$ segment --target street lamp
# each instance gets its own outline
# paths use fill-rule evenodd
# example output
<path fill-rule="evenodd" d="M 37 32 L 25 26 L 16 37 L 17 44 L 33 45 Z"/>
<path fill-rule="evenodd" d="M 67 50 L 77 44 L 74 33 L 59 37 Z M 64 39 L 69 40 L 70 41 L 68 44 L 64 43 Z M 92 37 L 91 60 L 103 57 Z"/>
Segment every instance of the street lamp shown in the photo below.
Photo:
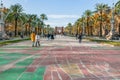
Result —
<path fill-rule="evenodd" d="M 114 15 L 114 2 L 113 4 L 112 11 L 111 24 L 111 40 L 113 38 L 114 32 L 114 22 L 115 24 Z"/>
<path fill-rule="evenodd" d="M 84 37 L 85 35 L 85 26 L 83 21 L 82 26 L 83 30 L 82 33 Z"/>
<path fill-rule="evenodd" d="M 5 34 L 4 28 L 4 24 L 3 15 L 4 17 L 3 8 L 3 4 L 1 0 L 1 4 L 0 13 L 0 38 L 3 38 L 4 33 Z"/>

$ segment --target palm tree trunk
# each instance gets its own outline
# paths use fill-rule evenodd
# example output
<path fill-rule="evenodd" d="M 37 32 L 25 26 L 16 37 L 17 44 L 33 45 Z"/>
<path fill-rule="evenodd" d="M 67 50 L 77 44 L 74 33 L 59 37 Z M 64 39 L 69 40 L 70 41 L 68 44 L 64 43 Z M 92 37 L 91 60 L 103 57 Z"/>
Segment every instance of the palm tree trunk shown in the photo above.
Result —
<path fill-rule="evenodd" d="M 25 29 L 25 34 L 27 37 L 27 24 L 25 27 L 26 31 Z"/>
<path fill-rule="evenodd" d="M 38 27 L 38 33 L 39 35 L 39 31 L 40 29 L 38 25 Z"/>
<path fill-rule="evenodd" d="M 86 35 L 87 31 L 85 26 L 85 34 L 83 35 Z"/>
<path fill-rule="evenodd" d="M 38 33 L 37 31 L 37 27 L 35 27 L 35 32 Z"/>
<path fill-rule="evenodd" d="M 100 26 L 100 37 L 102 37 L 102 10 L 100 13 L 101 15 Z"/>
<path fill-rule="evenodd" d="M 15 36 L 17 36 L 17 18 L 15 18 Z"/>
<path fill-rule="evenodd" d="M 91 31 L 90 35 L 93 36 L 92 30 L 92 26 L 90 26 L 90 33 Z"/>
<path fill-rule="evenodd" d="M 120 34 L 120 22 L 119 24 L 119 36 Z"/>
<path fill-rule="evenodd" d="M 88 33 L 88 37 L 89 35 L 89 28 L 88 17 L 87 19 L 87 23 Z"/>
<path fill-rule="evenodd" d="M 30 31 L 31 26 L 29 22 L 29 36 L 31 32 L 31 29 Z"/>

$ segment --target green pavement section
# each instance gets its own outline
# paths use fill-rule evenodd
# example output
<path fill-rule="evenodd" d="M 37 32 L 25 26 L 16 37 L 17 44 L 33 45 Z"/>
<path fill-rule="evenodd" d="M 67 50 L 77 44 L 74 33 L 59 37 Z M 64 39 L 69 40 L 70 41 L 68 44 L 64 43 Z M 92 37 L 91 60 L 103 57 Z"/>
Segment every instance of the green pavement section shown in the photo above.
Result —
<path fill-rule="evenodd" d="M 29 56 L 29 54 L 25 54 L 17 53 L 4 53 L 6 54 L 0 53 L 1 54 L 3 55 L 1 56 L 0 57 L 0 66 L 3 65 L 7 64 L 18 59 L 22 57 Z"/>
<path fill-rule="evenodd" d="M 6 48 L 30 48 L 32 46 L 5 46 L 7 47 L 3 47 Z"/>
<path fill-rule="evenodd" d="M 32 47 L 31 50 L 40 50 L 44 48 L 44 46 L 39 46 L 41 47 Z"/>
<path fill-rule="evenodd" d="M 25 70 L 25 68 L 12 68 L 14 69 L 10 69 L 1 73 L 0 74 L 0 80 L 17 80 L 17 79 Z"/>
<path fill-rule="evenodd" d="M 104 50 L 120 50 L 120 47 L 91 47 L 91 49 Z"/>
<path fill-rule="evenodd" d="M 8 54 L 9 53 L 1 52 L 0 51 L 0 56 L 4 56 Z"/>
<path fill-rule="evenodd" d="M 36 69 L 36 71 L 32 73 L 30 72 L 26 72 L 21 76 L 19 80 L 43 80 L 44 73 L 45 71 L 45 67 L 38 67 L 40 68 Z"/>
<path fill-rule="evenodd" d="M 0 80 L 43 80 L 44 73 L 45 71 L 45 67 L 39 67 L 38 70 L 37 68 L 35 72 L 25 72 L 26 68 L 26 65 L 27 66 L 31 64 L 33 62 L 34 58 L 35 57 L 31 58 L 30 58 L 23 61 L 17 63 L 15 68 L 10 69 L 5 71 L 1 73 L 0 74 Z M 17 67 L 19 66 L 25 66 L 25 67 Z"/>
<path fill-rule="evenodd" d="M 27 59 L 23 61 L 16 63 L 16 66 L 27 66 L 31 64 L 33 62 L 34 58 L 30 58 L 28 59 Z"/>
<path fill-rule="evenodd" d="M 39 50 L 43 48 L 43 46 L 37 47 L 25 46 L 6 46 L 2 48 L 0 48 L 0 51 L 5 51 L 5 49 L 14 49 L 12 48 L 17 49 L 26 49 L 35 50 Z"/>

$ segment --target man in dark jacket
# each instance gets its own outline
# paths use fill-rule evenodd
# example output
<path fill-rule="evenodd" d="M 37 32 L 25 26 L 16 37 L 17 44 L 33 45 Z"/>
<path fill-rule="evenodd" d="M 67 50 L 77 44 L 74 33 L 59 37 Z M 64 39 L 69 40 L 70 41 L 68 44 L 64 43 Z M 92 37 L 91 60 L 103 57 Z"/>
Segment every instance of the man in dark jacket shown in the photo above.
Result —
<path fill-rule="evenodd" d="M 80 33 L 78 37 L 79 41 L 80 44 L 82 40 L 82 33 Z"/>

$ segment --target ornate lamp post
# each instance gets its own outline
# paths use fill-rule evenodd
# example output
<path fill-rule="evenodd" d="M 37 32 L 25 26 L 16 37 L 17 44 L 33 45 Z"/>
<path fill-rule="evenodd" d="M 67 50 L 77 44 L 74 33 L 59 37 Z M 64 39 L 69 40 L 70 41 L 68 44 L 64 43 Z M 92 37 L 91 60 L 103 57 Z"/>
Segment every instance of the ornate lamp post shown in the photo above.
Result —
<path fill-rule="evenodd" d="M 4 24 L 3 15 L 4 17 L 3 8 L 3 4 L 1 0 L 1 4 L 0 13 L 0 38 L 2 38 L 5 33 L 4 28 Z"/>
<path fill-rule="evenodd" d="M 85 35 L 85 26 L 83 21 L 82 26 L 83 30 L 82 33 L 84 37 Z"/>
<path fill-rule="evenodd" d="M 115 23 L 114 18 L 114 6 L 112 8 L 112 13 L 111 24 L 111 31 L 113 34 L 114 28 L 114 21 Z M 114 3 L 112 4 L 114 5 Z"/>
<path fill-rule="evenodd" d="M 114 2 L 113 4 L 112 11 L 111 24 L 111 40 L 113 38 L 114 32 L 114 22 L 115 24 L 114 15 Z"/>

